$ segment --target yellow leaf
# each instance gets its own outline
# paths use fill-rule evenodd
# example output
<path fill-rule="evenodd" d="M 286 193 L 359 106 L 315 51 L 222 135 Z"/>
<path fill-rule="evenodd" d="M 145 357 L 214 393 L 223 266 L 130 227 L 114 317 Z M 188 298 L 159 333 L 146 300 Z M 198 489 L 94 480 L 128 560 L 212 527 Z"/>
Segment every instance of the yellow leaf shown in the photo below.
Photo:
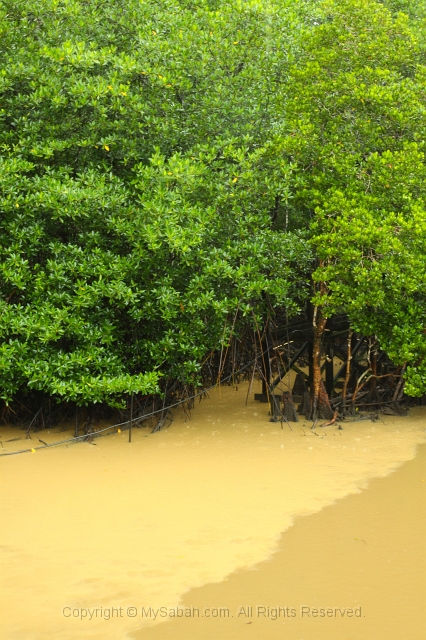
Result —
<path fill-rule="evenodd" d="M 238 178 L 236 176 L 232 181 L 233 183 L 237 182 Z"/>

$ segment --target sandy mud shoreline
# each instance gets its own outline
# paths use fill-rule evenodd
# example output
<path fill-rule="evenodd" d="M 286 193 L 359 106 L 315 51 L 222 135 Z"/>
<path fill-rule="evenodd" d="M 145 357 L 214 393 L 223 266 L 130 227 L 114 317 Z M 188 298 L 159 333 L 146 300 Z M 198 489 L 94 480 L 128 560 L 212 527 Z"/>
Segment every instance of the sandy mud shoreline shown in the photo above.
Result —
<path fill-rule="evenodd" d="M 426 508 L 426 445 L 421 445 L 415 459 L 408 462 L 388 477 L 374 480 L 365 491 L 348 497 L 314 515 L 299 519 L 282 537 L 277 551 L 269 561 L 260 564 L 250 571 L 239 571 L 220 584 L 204 586 L 185 595 L 181 603 L 181 618 L 178 612 L 164 624 L 132 634 L 133 640 L 161 640 L 191 638 L 240 640 L 249 638 L 304 640 L 375 640 L 382 638 L 393 640 L 423 640 L 426 636 Z M 192 615 L 184 614 L 192 609 Z"/>
<path fill-rule="evenodd" d="M 178 412 L 171 428 L 150 437 L 148 429 L 136 429 L 131 445 L 125 432 L 96 440 L 96 446 L 85 443 L 1 459 L 1 504 L 4 526 L 0 535 L 2 585 L 0 595 L 3 607 L 2 639 L 36 640 L 49 636 L 59 640 L 126 638 L 212 638 L 220 636 L 238 639 L 240 626 L 244 634 L 259 630 L 263 639 L 287 637 L 293 640 L 398 637 L 396 619 L 407 628 L 408 619 L 414 622 L 408 638 L 417 640 L 420 618 L 413 613 L 422 590 L 420 564 L 424 557 L 409 536 L 424 536 L 424 483 L 403 470 L 424 463 L 424 454 L 415 455 L 418 445 L 426 441 L 426 411 L 414 408 L 406 419 L 387 417 L 384 421 L 347 424 L 342 432 L 334 426 L 313 433 L 303 421 L 290 428 L 269 422 L 265 405 L 245 401 L 247 390 L 242 384 L 238 392 L 230 387 L 216 390 L 195 408 L 189 422 Z M 153 620 L 140 615 L 140 608 L 195 606 L 204 607 L 235 607 L 344 608 L 362 607 L 363 617 L 324 618 L 300 617 L 242 616 L 226 619 Z M 123 614 L 79 618 L 68 612 L 99 608 L 104 612 L 114 608 Z M 22 441 L 6 443 L 18 431 L 1 428 L 0 433 L 5 449 L 22 448 Z M 374 483 L 389 483 L 389 488 L 375 495 Z M 268 574 L 257 583 L 249 581 L 276 567 L 275 577 Z M 58 434 L 42 432 L 46 443 L 58 439 Z M 392 594 L 397 593 L 401 607 L 396 607 Z M 243 585 L 251 585 L 252 592 L 244 592 Z M 399 542 L 391 554 L 393 541 Z"/>

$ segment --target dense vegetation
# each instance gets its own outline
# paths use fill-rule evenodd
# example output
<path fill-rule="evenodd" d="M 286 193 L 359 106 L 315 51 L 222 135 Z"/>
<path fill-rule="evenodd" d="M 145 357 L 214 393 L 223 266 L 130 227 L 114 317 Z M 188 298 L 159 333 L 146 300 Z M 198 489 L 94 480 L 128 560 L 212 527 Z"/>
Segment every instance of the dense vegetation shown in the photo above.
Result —
<path fill-rule="evenodd" d="M 261 324 L 269 309 L 280 306 L 290 316 L 311 300 L 315 306 L 316 338 L 320 342 L 326 319 L 336 312 L 347 313 L 353 328 L 377 337 L 397 365 L 408 362 L 406 391 L 415 396 L 426 393 L 425 280 L 426 218 L 424 198 L 425 78 L 424 25 L 425 3 L 348 0 L 332 2 L 215 1 L 95 0 L 0 1 L 1 64 L 0 77 L 0 337 L 0 396 L 6 402 L 31 390 L 80 404 L 99 402 L 118 404 L 129 392 L 156 393 L 162 377 L 196 383 L 204 358 L 249 323 Z"/>

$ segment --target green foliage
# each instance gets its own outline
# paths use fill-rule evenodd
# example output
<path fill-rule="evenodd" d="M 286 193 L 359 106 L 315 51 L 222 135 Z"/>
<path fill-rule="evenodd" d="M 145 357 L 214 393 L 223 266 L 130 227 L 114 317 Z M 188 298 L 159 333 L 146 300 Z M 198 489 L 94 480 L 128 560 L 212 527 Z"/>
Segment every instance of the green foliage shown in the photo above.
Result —
<path fill-rule="evenodd" d="M 204 355 L 228 339 L 234 314 L 240 314 L 234 330 L 252 314 L 261 315 L 265 297 L 293 309 L 310 251 L 300 233 L 271 230 L 271 213 L 285 194 L 291 168 L 271 157 L 268 147 L 270 133 L 278 119 L 287 70 L 293 56 L 300 19 L 292 7 L 238 1 L 215 8 L 212 3 L 157 2 L 56 0 L 20 2 L 16 0 L 0 3 L 1 62 L 0 97 L 1 160 L 0 165 L 0 395 L 7 403 L 17 392 L 32 388 L 80 404 L 103 401 L 118 404 L 123 393 L 157 391 L 161 374 L 194 382 Z"/>
<path fill-rule="evenodd" d="M 311 242 L 317 254 L 318 266 L 313 275 L 314 282 L 325 282 L 325 294 L 314 296 L 314 303 L 322 305 L 326 316 L 338 311 L 347 312 L 354 328 L 368 335 L 377 335 L 382 346 L 396 363 L 409 362 L 406 391 L 413 395 L 422 395 L 426 390 L 426 339 L 424 317 L 426 302 L 426 231 L 424 142 L 426 130 L 425 91 L 426 70 L 422 49 L 406 15 L 399 13 L 394 15 L 383 5 L 370 0 L 346 0 L 322 3 L 320 24 L 305 34 L 303 55 L 292 72 L 289 91 L 290 98 L 286 106 L 286 132 L 279 144 L 298 166 L 304 182 L 295 189 L 294 201 L 311 220 Z"/>
<path fill-rule="evenodd" d="M 161 376 L 196 382 L 202 360 L 250 321 L 259 321 L 269 305 L 282 305 L 291 313 L 307 300 L 308 269 L 318 290 L 313 299 L 328 314 L 345 311 L 355 329 L 377 337 L 395 363 L 408 362 L 406 390 L 414 396 L 426 392 L 425 265 L 425 2 L 356 0 L 312 2 L 213 1 L 97 0 L 3 0 L 0 4 L 0 152 L 0 396 L 8 403 L 15 394 L 32 389 L 81 404 L 104 401 L 118 405 L 126 393 L 158 393 Z"/>

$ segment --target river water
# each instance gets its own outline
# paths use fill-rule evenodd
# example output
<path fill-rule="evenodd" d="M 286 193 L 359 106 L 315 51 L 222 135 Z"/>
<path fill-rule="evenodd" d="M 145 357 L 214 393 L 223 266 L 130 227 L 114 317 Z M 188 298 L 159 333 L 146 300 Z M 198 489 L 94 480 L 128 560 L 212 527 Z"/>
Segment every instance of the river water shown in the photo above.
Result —
<path fill-rule="evenodd" d="M 95 440 L 96 444 L 79 443 L 1 459 L 1 561 L 2 639 L 13 640 L 138 639 L 142 640 L 239 638 L 307 640 L 376 640 L 380 637 L 424 639 L 421 599 L 426 593 L 421 564 L 424 560 L 425 455 L 418 446 L 426 441 L 426 411 L 420 407 L 411 410 L 408 418 L 386 416 L 376 422 L 362 421 L 310 431 L 308 422 L 291 423 L 291 427 L 269 422 L 266 405 L 254 402 L 252 392 L 246 406 L 247 384 L 238 388 L 220 387 L 194 408 L 190 421 L 178 410 L 170 428 L 152 435 L 147 428 L 135 429 L 131 445 L 126 431 Z M 2 453 L 28 446 L 20 430 L 1 428 Z M 62 438 L 64 434 L 43 431 L 40 437 L 48 443 Z M 331 609 L 323 616 L 301 612 L 301 607 Z M 284 608 L 276 619 L 271 611 L 276 606 Z M 397 635 L 396 617 L 406 635 Z M 394 603 L 396 590 L 400 609 L 397 616 Z M 20 435 L 21 441 L 5 442 Z M 35 433 L 31 442 L 39 444 Z"/>

